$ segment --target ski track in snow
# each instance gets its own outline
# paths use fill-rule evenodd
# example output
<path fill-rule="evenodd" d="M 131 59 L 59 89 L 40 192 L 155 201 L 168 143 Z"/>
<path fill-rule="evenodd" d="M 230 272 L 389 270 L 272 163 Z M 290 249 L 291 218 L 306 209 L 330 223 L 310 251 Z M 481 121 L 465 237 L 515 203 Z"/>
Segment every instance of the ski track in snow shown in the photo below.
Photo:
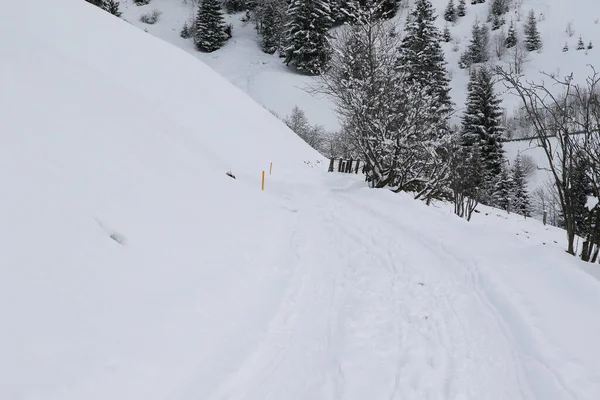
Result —
<path fill-rule="evenodd" d="M 408 223 L 381 214 L 366 204 L 354 201 L 351 193 L 335 189 L 309 190 L 293 199 L 298 210 L 290 243 L 291 250 L 281 250 L 285 254 L 295 254 L 292 260 L 281 260 L 293 264 L 293 277 L 278 310 L 257 347 L 234 374 L 230 375 L 212 395 L 211 399 L 361 399 L 370 398 L 375 386 L 384 399 L 485 399 L 519 399 L 578 398 L 535 350 L 535 342 L 517 313 L 494 291 L 475 260 L 452 250 L 449 245 L 433 242 Z M 394 239 L 398 232 L 407 233 L 400 242 Z M 414 254 L 420 254 L 421 258 L 416 264 Z"/>

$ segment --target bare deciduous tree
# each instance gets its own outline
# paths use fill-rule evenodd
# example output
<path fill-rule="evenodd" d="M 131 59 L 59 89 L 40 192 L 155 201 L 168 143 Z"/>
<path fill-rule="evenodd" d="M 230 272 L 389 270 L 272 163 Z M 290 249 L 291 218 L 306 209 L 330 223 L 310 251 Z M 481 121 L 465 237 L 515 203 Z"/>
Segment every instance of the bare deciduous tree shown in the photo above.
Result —
<path fill-rule="evenodd" d="M 514 71 L 507 71 L 498 67 L 497 72 L 502 77 L 506 87 L 519 97 L 525 111 L 529 117 L 539 146 L 544 151 L 555 186 L 563 222 L 567 235 L 567 252 L 575 256 L 575 240 L 577 227 L 579 194 L 574 190 L 578 182 L 574 181 L 577 163 L 584 163 L 586 173 L 592 183 L 595 196 L 599 195 L 598 188 L 600 165 L 599 153 L 595 143 L 600 144 L 599 130 L 600 124 L 600 77 L 594 69 L 591 76 L 587 78 L 585 87 L 574 83 L 572 74 L 561 80 L 546 74 L 553 87 L 546 86 L 544 82 L 538 83 L 523 80 L 522 76 Z M 592 252 L 600 246 L 600 237 L 598 220 L 600 212 L 590 211 L 589 221 L 591 228 L 586 238 L 587 250 L 581 257 L 587 261 L 593 256 Z"/>

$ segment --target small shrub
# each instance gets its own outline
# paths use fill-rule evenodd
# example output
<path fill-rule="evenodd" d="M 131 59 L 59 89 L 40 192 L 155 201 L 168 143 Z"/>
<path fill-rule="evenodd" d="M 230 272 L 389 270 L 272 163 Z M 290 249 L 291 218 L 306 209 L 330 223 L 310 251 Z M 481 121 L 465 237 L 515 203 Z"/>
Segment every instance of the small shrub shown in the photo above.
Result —
<path fill-rule="evenodd" d="M 160 10 L 153 10 L 152 12 L 145 14 L 144 14 L 140 17 L 140 21 L 144 23 L 152 25 L 156 23 L 159 19 L 162 13 Z"/>
<path fill-rule="evenodd" d="M 150 0 L 133 0 L 133 1 L 137 6 L 141 6 L 146 5 L 150 3 Z"/>
<path fill-rule="evenodd" d="M 233 38 L 232 37 L 233 25 L 231 24 L 227 24 L 229 25 L 226 25 L 223 31 L 227 35 L 227 39 Z"/>
<path fill-rule="evenodd" d="M 192 34 L 189 27 L 188 27 L 187 23 L 185 23 L 180 33 L 180 37 L 184 38 L 185 39 L 192 37 Z"/>

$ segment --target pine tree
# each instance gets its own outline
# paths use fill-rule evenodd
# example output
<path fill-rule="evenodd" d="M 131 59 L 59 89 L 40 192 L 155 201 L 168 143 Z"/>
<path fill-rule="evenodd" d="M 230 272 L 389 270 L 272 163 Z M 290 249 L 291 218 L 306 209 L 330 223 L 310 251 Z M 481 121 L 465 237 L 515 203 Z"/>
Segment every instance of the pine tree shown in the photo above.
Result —
<path fill-rule="evenodd" d="M 194 41 L 197 50 L 204 52 L 212 52 L 222 47 L 227 39 L 220 1 L 218 0 L 202 0 L 199 7 L 196 22 Z"/>
<path fill-rule="evenodd" d="M 287 30 L 284 40 L 286 44 L 284 51 L 286 65 L 292 65 L 299 71 L 311 75 L 318 75 L 326 68 L 331 56 L 331 49 L 328 38 L 328 30 L 332 25 L 331 13 L 328 0 L 291 0 L 287 12 L 288 23 Z"/>
<path fill-rule="evenodd" d="M 502 173 L 503 157 L 503 151 L 501 139 L 505 130 L 502 124 L 502 110 L 500 106 L 501 100 L 494 90 L 493 74 L 486 68 L 478 68 L 471 73 L 468 90 L 466 110 L 463 116 L 461 136 L 463 146 L 470 146 L 477 145 L 481 150 L 481 156 L 486 170 L 489 188 L 493 188 L 493 181 Z"/>
<path fill-rule="evenodd" d="M 118 1 L 114 0 L 104 0 L 104 4 L 102 8 L 106 11 L 117 17 L 121 17 L 122 14 L 119 9 L 120 4 Z"/>
<path fill-rule="evenodd" d="M 525 46 L 528 51 L 535 51 L 541 49 L 542 45 L 541 38 L 539 32 L 537 28 L 537 20 L 535 16 L 534 10 L 531 10 L 528 16 L 528 19 L 525 25 Z"/>
<path fill-rule="evenodd" d="M 506 48 L 511 48 L 517 45 L 517 33 L 514 27 L 514 25 L 512 21 L 511 22 L 508 31 L 506 39 L 504 44 Z"/>
<path fill-rule="evenodd" d="M 568 44 L 566 41 L 565 44 L 562 50 L 563 52 L 567 52 L 569 49 Z"/>
<path fill-rule="evenodd" d="M 450 29 L 449 28 L 448 24 L 446 24 L 442 35 L 444 41 L 446 42 L 450 42 L 452 38 Z"/>
<path fill-rule="evenodd" d="M 529 196 L 527 189 L 526 175 L 523 167 L 521 155 L 519 153 L 516 158 L 512 169 L 513 191 L 511 202 L 511 209 L 520 214 L 526 217 L 530 217 L 531 206 Z"/>
<path fill-rule="evenodd" d="M 464 0 L 459 0 L 459 3 L 457 9 L 457 16 L 460 17 L 464 17 L 466 14 L 466 1 Z"/>
<path fill-rule="evenodd" d="M 588 50 L 591 50 L 593 47 L 592 42 L 590 41 L 587 47 Z"/>
<path fill-rule="evenodd" d="M 584 42 L 583 41 L 582 36 L 580 36 L 578 41 L 577 50 L 584 50 L 585 48 Z"/>
<path fill-rule="evenodd" d="M 444 15 L 444 19 L 448 22 L 452 22 L 456 21 L 457 17 L 457 12 L 455 7 L 454 0 L 449 0 L 449 1 L 445 10 Z"/>
<path fill-rule="evenodd" d="M 397 63 L 397 68 L 404 82 L 410 85 L 415 85 L 434 98 L 432 114 L 436 116 L 438 122 L 446 121 L 452 111 L 453 105 L 449 93 L 449 80 L 446 69 L 446 64 L 441 46 L 441 35 L 434 23 L 436 18 L 433 7 L 428 0 L 417 0 L 414 9 L 409 13 L 404 30 L 404 36 L 401 43 Z"/>
<path fill-rule="evenodd" d="M 514 190 L 514 185 L 512 177 L 507 168 L 503 164 L 500 175 L 499 174 L 498 178 L 495 183 L 492 198 L 492 205 L 499 208 L 504 210 L 508 210 L 509 205 L 512 194 Z"/>

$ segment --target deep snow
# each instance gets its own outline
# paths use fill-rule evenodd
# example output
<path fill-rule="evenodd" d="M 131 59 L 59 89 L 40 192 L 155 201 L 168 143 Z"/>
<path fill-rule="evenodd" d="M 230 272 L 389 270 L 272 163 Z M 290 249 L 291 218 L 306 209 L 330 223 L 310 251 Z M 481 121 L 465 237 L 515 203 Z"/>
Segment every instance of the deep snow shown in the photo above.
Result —
<path fill-rule="evenodd" d="M 600 285 L 592 268 L 565 254 L 563 231 L 483 206 L 470 223 L 455 217 L 444 203 L 429 207 L 406 196 L 366 188 L 360 176 L 326 173 L 322 159 L 275 118 L 207 67 L 189 55 L 79 0 L 24 0 L 7 3 L 0 15 L 0 122 L 0 170 L 2 223 L 0 227 L 0 398 L 5 399 L 457 399 L 600 399 Z M 260 189 L 260 171 L 275 166 L 263 193 Z"/>

